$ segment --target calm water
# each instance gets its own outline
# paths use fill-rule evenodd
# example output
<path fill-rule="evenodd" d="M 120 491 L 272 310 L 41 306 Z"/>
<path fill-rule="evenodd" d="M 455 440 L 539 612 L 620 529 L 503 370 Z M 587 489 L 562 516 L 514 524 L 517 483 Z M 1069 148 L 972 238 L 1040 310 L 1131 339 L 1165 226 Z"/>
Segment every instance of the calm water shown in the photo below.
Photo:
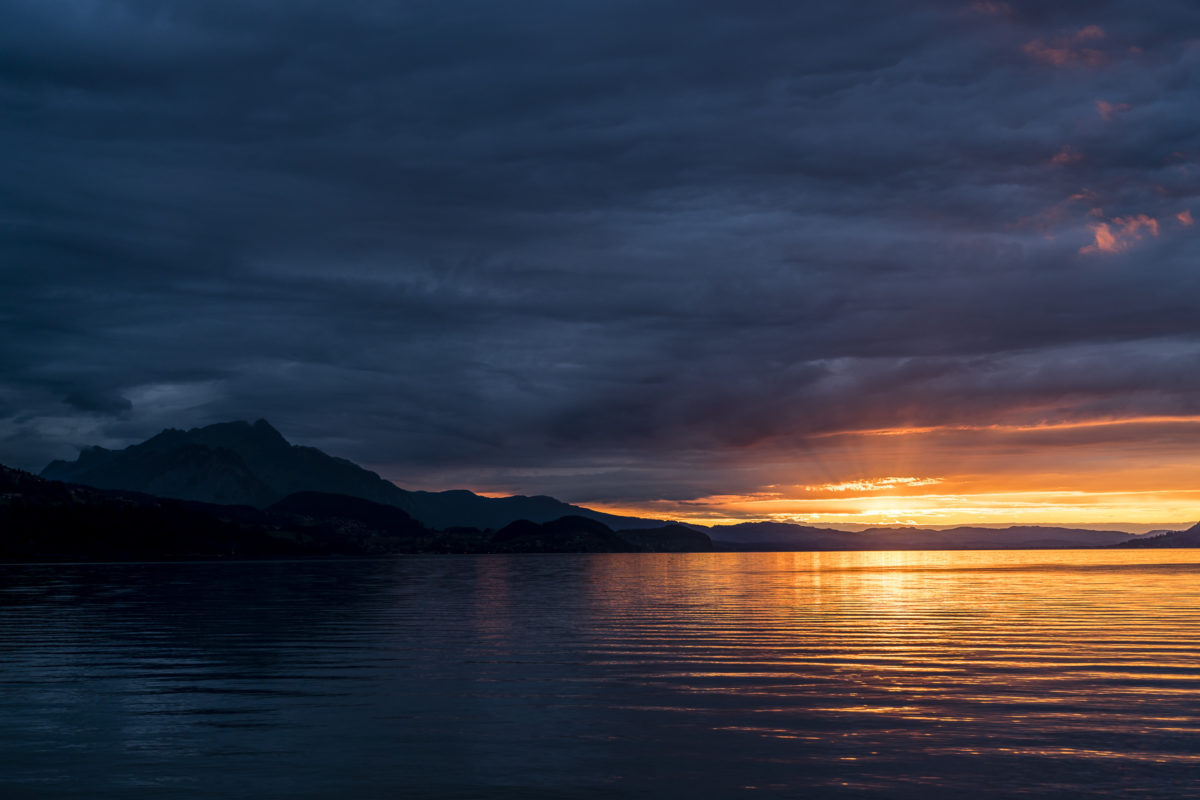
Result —
<path fill-rule="evenodd" d="M 1200 796 L 1200 550 L 419 557 L 391 561 L 53 566 L 0 566 L 0 795 L 4 797 L 155 798 L 802 797 Z"/>

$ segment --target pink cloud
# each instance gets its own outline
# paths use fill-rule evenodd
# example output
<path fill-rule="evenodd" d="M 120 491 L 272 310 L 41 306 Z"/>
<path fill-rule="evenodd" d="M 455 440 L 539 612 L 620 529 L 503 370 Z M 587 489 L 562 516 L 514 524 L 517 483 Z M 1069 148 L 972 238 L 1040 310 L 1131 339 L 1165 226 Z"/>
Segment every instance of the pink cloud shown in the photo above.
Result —
<path fill-rule="evenodd" d="M 1080 254 L 1089 254 L 1102 252 L 1111 253 L 1125 249 L 1125 246 L 1121 244 L 1113 233 L 1108 223 L 1099 223 L 1090 226 L 1094 236 L 1094 243 L 1080 248 Z"/>
<path fill-rule="evenodd" d="M 1092 244 L 1083 247 L 1078 251 L 1081 255 L 1122 252 L 1129 249 L 1133 243 L 1142 239 L 1145 231 L 1156 237 L 1159 233 L 1159 222 L 1145 213 L 1132 216 L 1111 218 L 1110 220 L 1089 225 L 1092 231 L 1094 240 Z M 1098 215 L 1099 209 L 1093 209 L 1093 215 Z"/>
<path fill-rule="evenodd" d="M 1193 225 L 1194 221 L 1190 209 L 1186 209 L 1177 214 L 1175 218 L 1179 221 L 1179 223 L 1185 227 L 1189 227 Z"/>
<path fill-rule="evenodd" d="M 1113 219 L 1113 222 L 1119 226 L 1121 231 L 1124 235 L 1133 237 L 1140 238 L 1139 231 L 1144 228 L 1149 231 L 1152 235 L 1157 237 L 1159 234 L 1159 225 L 1157 220 L 1145 214 L 1140 214 L 1130 217 L 1118 217 Z"/>

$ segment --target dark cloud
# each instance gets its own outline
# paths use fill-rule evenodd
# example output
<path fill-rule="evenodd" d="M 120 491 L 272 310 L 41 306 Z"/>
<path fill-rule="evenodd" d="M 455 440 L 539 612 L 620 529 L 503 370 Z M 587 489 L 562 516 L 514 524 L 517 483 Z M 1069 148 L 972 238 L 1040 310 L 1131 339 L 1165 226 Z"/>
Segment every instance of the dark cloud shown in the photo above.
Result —
<path fill-rule="evenodd" d="M 619 502 L 752 491 L 780 461 L 803 461 L 831 430 L 1198 412 L 1197 231 L 1177 215 L 1200 210 L 1200 130 L 1192 122 L 1200 95 L 1200 12 L 1192 2 L 954 3 L 829 5 L 651 2 L 380 3 L 134 1 L 48 4 L 25 0 L 0 11 L 0 147 L 6 158 L 0 222 L 0 460 L 33 469 L 86 443 L 120 445 L 170 426 L 266 416 L 291 437 L 370 464 L 410 486 L 446 482 Z M 1142 215 L 1157 221 L 1157 234 L 1119 222 Z M 1100 224 L 1115 236 L 1111 253 L 1100 248 Z"/>

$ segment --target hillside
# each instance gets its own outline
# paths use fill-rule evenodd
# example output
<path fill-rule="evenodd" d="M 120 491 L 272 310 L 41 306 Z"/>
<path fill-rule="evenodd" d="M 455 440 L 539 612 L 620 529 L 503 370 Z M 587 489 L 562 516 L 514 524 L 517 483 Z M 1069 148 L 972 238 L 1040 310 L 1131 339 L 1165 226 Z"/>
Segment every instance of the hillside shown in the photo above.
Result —
<path fill-rule="evenodd" d="M 1151 548 L 1183 548 L 1200 547 L 1200 522 L 1198 524 L 1188 529 L 1180 531 L 1173 531 L 1161 534 L 1142 537 L 1135 541 L 1124 542 L 1120 546 Z"/>
<path fill-rule="evenodd" d="M 439 492 L 407 491 L 346 459 L 331 456 L 315 448 L 291 444 L 264 419 L 253 423 L 231 421 L 188 430 L 168 429 L 143 442 L 121 450 L 86 447 L 75 461 L 54 461 L 41 471 L 44 478 L 108 489 L 135 491 L 171 498 L 221 504 L 241 504 L 263 509 L 296 492 L 314 491 L 345 495 L 395 506 L 430 528 L 470 527 L 495 530 L 519 519 L 542 523 L 568 516 L 587 517 L 615 529 L 652 527 L 662 522 L 601 513 L 544 496 L 484 497 L 463 489 Z"/>
<path fill-rule="evenodd" d="M 709 537 L 694 533 L 684 541 L 670 528 L 632 531 L 628 537 L 595 520 L 572 515 L 540 524 L 525 520 L 514 522 L 497 533 L 468 527 L 433 531 L 397 507 L 351 496 L 320 492 L 296 492 L 263 510 L 245 505 L 219 505 L 52 481 L 0 465 L 0 561 L 155 560 L 353 556 L 382 556 L 406 553 L 601 552 L 650 552 L 712 550 Z"/>

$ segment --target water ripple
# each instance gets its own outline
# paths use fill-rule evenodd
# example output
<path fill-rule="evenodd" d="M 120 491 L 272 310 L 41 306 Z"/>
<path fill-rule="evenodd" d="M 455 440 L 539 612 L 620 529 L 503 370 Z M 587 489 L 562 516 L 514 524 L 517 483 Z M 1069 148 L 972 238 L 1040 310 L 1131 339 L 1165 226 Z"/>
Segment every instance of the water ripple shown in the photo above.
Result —
<path fill-rule="evenodd" d="M 0 566 L 0 789 L 5 797 L 689 797 L 896 797 L 1189 797 L 1200 742 L 1200 551 L 959 552 L 420 557 L 386 561 Z"/>

